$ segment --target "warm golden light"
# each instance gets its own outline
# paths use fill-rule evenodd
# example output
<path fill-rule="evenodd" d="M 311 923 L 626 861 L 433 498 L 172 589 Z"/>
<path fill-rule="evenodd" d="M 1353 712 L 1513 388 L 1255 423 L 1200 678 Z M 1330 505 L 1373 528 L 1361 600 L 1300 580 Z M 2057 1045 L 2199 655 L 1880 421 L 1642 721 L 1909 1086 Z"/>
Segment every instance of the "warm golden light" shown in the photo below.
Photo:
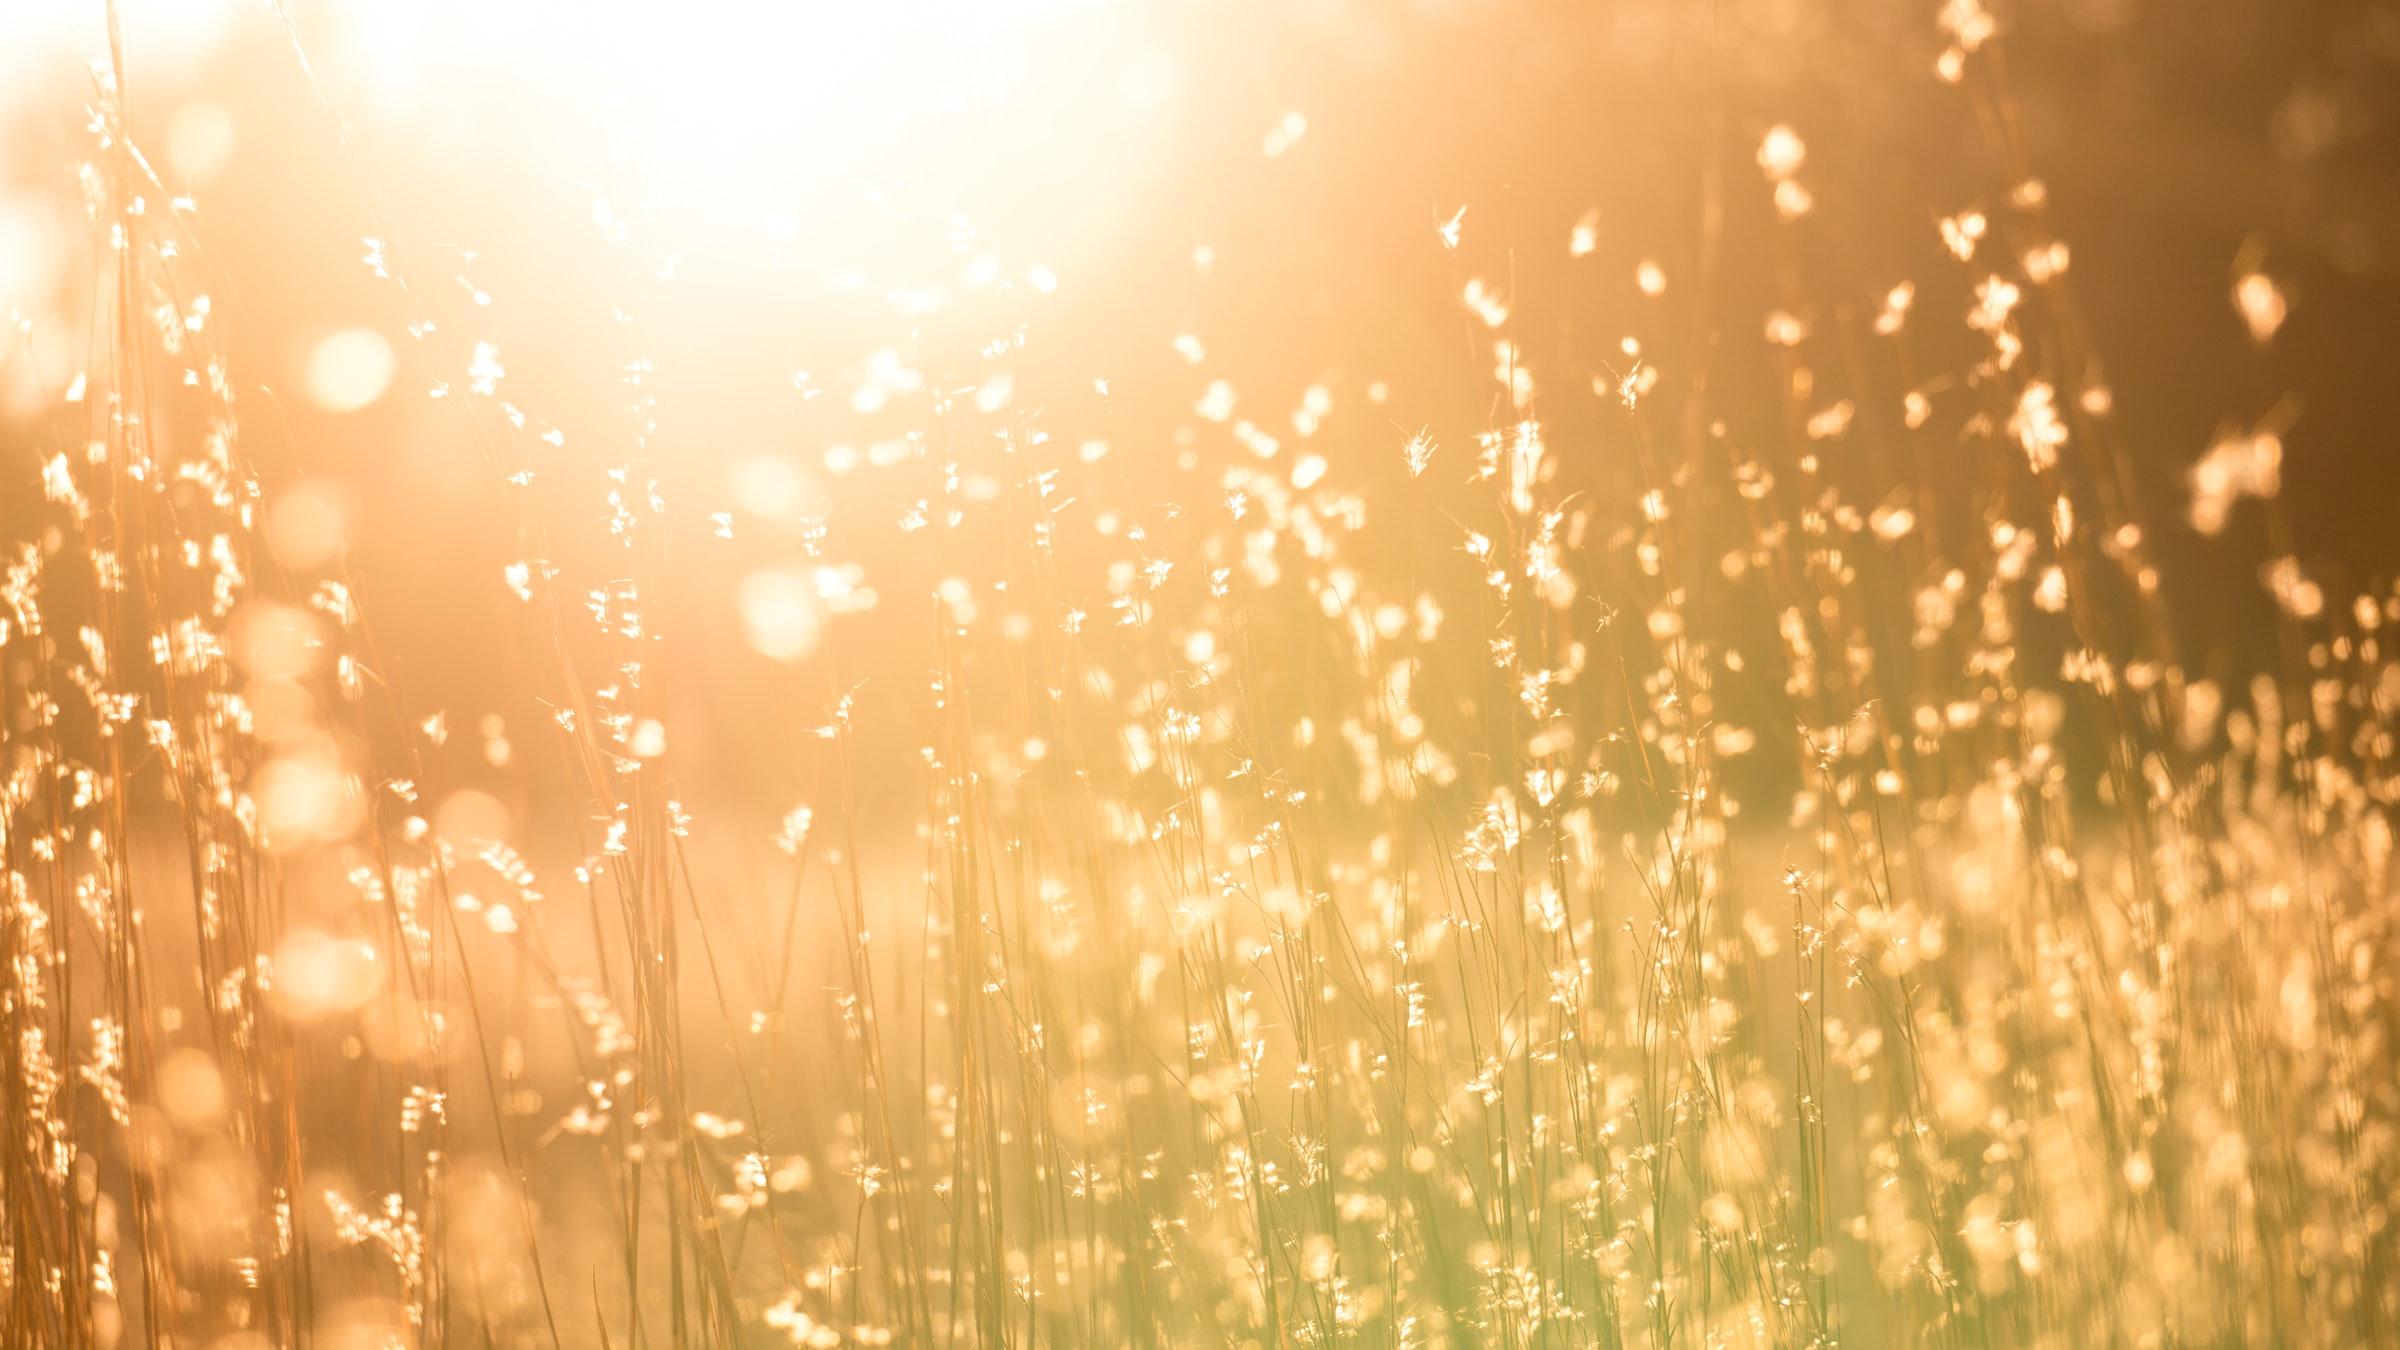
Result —
<path fill-rule="evenodd" d="M 1676 1347 L 2379 1346 L 2400 1336 L 2400 868 L 2400 620 L 2394 263 L 2400 33 L 2366 1 L 1928 0 L 1549 5 L 1513 0 L 802 0 L 34 0 L 0 7 L 0 1348 L 220 1347 Z"/>
<path fill-rule="evenodd" d="M 351 328 L 327 335 L 312 346 L 305 366 L 305 384 L 309 400 L 327 411 L 342 413 L 356 412 L 381 398 L 390 386 L 396 363 L 391 345 L 379 334 L 367 328 Z"/>

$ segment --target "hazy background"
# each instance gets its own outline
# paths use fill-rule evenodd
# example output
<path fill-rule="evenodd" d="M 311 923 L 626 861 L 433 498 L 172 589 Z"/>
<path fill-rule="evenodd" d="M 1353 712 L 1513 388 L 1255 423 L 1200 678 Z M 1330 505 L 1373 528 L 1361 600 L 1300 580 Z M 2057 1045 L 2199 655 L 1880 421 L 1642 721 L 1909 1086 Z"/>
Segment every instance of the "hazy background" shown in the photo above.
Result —
<path fill-rule="evenodd" d="M 1554 445 L 1603 467 L 1631 459 L 1590 380 L 1625 368 L 1625 335 L 1673 372 L 1719 334 L 1714 398 L 1735 439 L 1778 418 L 1755 316 L 1778 304 L 1776 224 L 1753 158 L 1766 128 L 1787 123 L 1807 140 L 1815 209 L 1797 237 L 1812 321 L 1917 278 L 1926 343 L 1963 345 L 1963 297 L 1941 291 L 1936 217 L 1984 203 L 2002 175 L 1960 101 L 1923 76 L 1942 46 L 1928 3 L 1296 4 L 702 7 L 651 34 L 629 24 L 544 26 L 550 6 L 141 0 L 123 10 L 133 131 L 170 191 L 189 194 L 219 322 L 231 326 L 249 452 L 274 484 L 311 479 L 345 515 L 350 560 L 395 682 L 463 727 L 523 686 L 520 610 L 498 578 L 517 553 L 480 463 L 525 458 L 461 413 L 473 343 L 489 342 L 506 372 L 497 396 L 565 440 L 552 506 L 589 523 L 607 466 L 632 463 L 686 510 L 734 514 L 734 539 L 679 538 L 672 623 L 705 658 L 683 684 L 731 755 L 772 760 L 825 702 L 826 672 L 757 655 L 735 640 L 742 577 L 804 562 L 806 516 L 897 518 L 914 489 L 832 465 L 945 423 L 937 399 L 1004 348 L 1022 425 L 1107 444 L 1108 501 L 1155 500 L 1154 529 L 1216 492 L 1176 471 L 1211 380 L 1239 390 L 1239 414 L 1284 437 L 1312 384 L 1332 395 L 1309 445 L 1354 479 L 1394 474 L 1411 431 L 1491 422 L 1497 386 L 1468 342 L 1461 283 L 1482 276 L 1509 298 Z M 2330 582 L 2362 582 L 2399 564 L 2400 4 L 2086 0 L 1996 6 L 2028 156 L 2049 188 L 2198 668 L 2233 673 L 2250 661 L 2272 612 L 2254 578 L 2265 527 L 2249 506 L 2213 541 L 2182 523 L 2182 475 L 2220 430 L 2290 413 L 2284 491 L 2306 561 Z M 92 260 L 77 198 L 102 6 L 45 2 L 0 17 L 0 305 L 32 323 L 0 351 L 0 439 L 19 485 L 51 433 L 39 411 L 82 367 Z M 886 659 L 907 673 L 944 560 L 920 534 L 862 548 L 882 604 L 844 627 L 845 676 Z M 2277 277 L 2294 309 L 2271 352 L 2254 348 L 2228 295 L 2241 258 Z M 1710 173 L 1726 199 L 1721 291 L 1697 324 L 1686 303 Z M 326 337 L 354 329 L 352 368 L 389 348 L 391 372 L 330 401 L 308 372 Z M 858 401 L 881 362 L 897 372 L 887 407 Z M 1646 259 L 1669 279 L 1664 303 L 1633 285 Z M 1596 210 L 1593 251 L 1570 257 L 1570 230 Z M 407 292 L 364 262 L 374 236 Z M 1456 255 L 1436 234 L 1464 206 Z"/>

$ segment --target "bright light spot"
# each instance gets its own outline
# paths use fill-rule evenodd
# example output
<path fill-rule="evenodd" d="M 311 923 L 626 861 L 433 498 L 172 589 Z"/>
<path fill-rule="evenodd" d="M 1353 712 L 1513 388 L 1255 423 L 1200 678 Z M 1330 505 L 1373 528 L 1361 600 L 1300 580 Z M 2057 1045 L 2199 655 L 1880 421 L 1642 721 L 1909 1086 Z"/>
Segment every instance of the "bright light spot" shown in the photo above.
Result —
<path fill-rule="evenodd" d="M 1006 407 L 1014 393 L 1014 378 L 1004 371 L 990 377 L 975 391 L 974 402 L 978 410 L 987 414 L 997 412 Z"/>
<path fill-rule="evenodd" d="M 1570 257 L 1580 258 L 1588 256 L 1597 249 L 1600 212 L 1595 208 L 1586 212 L 1577 222 L 1571 231 L 1569 247 Z"/>
<path fill-rule="evenodd" d="M 376 331 L 364 327 L 339 330 L 319 340 L 307 358 L 304 379 L 307 398 L 319 408 L 336 413 L 356 412 L 378 401 L 388 389 L 396 369 L 396 357 L 389 343 Z"/>
<path fill-rule="evenodd" d="M 665 753 L 667 746 L 667 735 L 663 724 L 655 719 L 644 719 L 636 726 L 628 739 L 627 746 L 629 753 L 637 759 L 657 759 Z"/>
<path fill-rule="evenodd" d="M 781 569 L 768 569 L 751 574 L 740 583 L 736 602 L 748 641 L 754 650 L 772 659 L 787 662 L 802 662 L 816 650 L 822 629 L 821 604 L 815 577 L 811 574 Z"/>
<path fill-rule="evenodd" d="M 1789 126 L 1777 125 L 1767 133 L 1757 156 L 1758 164 L 1770 180 L 1779 183 L 1786 181 L 1799 171 L 1806 159 L 1805 143 Z"/>
<path fill-rule="evenodd" d="M 1267 158 L 1278 158 L 1299 142 L 1306 134 L 1308 127 L 1307 119 L 1304 114 L 1296 111 L 1286 114 L 1264 139 L 1263 152 Z"/>
<path fill-rule="evenodd" d="M 1468 280 L 1462 295 L 1462 303 L 1489 327 L 1498 328 L 1505 324 L 1509 316 L 1509 307 L 1496 290 L 1480 278 Z"/>
<path fill-rule="evenodd" d="M 2235 288 L 2235 302 L 2254 341 L 2263 345 L 2271 340 L 2286 320 L 2289 308 L 2286 298 L 2274 281 L 2262 273 L 2252 271 L 2241 276 Z"/>
<path fill-rule="evenodd" d="M 310 1019 L 355 1011 L 375 998 L 383 986 L 383 969 L 373 950 L 362 942 L 337 937 L 315 929 L 299 928 L 288 933 L 272 957 L 272 996 L 290 1017 Z"/>
<path fill-rule="evenodd" d="M 355 780 L 345 773 L 329 742 L 307 742 L 262 767 L 251 787 L 265 841 L 271 850 L 284 851 L 346 839 L 364 815 Z"/>
<path fill-rule="evenodd" d="M 571 158 L 593 143 L 652 187 L 652 204 L 697 218 L 738 217 L 763 224 L 797 204 L 826 201 L 825 185 L 860 183 L 977 143 L 997 124 L 1025 125 L 1055 107 L 1069 79 L 1092 80 L 1136 109 L 1159 109 L 1175 98 L 1183 82 L 1176 59 L 1097 0 L 880 0 L 866 4 L 772 4 L 754 0 L 698 0 L 670 7 L 632 0 L 419 0 L 398 4 L 351 2 L 331 6 L 331 34 L 319 54 L 332 67 L 357 70 L 368 112 L 460 154 L 484 154 L 499 131 Z M 1124 164 L 1144 142 L 1148 116 L 1089 120 L 1056 154 Z M 459 91 L 506 87 L 522 92 L 523 104 L 460 97 Z M 823 228 L 803 207 L 803 229 Z"/>

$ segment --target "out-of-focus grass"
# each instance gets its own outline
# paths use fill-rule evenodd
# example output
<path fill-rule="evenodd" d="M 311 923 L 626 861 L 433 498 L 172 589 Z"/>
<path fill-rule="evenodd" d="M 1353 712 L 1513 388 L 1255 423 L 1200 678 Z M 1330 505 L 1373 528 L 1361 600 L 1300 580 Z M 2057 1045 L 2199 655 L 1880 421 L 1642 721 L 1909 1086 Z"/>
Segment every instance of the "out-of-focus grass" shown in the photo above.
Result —
<path fill-rule="evenodd" d="M 12 529 L 0 619 L 6 987 L 0 989 L 0 1341 L 10 1345 L 547 1344 L 2360 1345 L 2394 1333 L 2391 754 L 2400 595 L 2329 596 L 2287 555 L 2262 570 L 2284 617 L 2258 679 L 2227 688 L 2185 669 L 2130 478 L 2041 187 L 2024 164 L 1983 203 L 1937 220 L 1952 269 L 1872 298 L 1820 295 L 1792 248 L 1774 313 L 1712 316 L 1708 277 L 1624 276 L 1685 323 L 1764 332 L 1779 425 L 1736 433 L 1720 421 L 1707 362 L 1658 367 L 1631 341 L 1591 390 L 1614 410 L 1605 447 L 1546 436 L 1543 356 L 1478 269 L 1473 215 L 1440 227 L 1494 411 L 1486 424 L 1395 431 L 1372 464 L 1311 441 L 1341 391 L 1314 389 L 1285 428 L 1207 386 L 1182 444 L 1107 449 L 986 373 L 947 389 L 802 530 L 807 558 L 738 597 L 750 643 L 823 677 L 789 719 L 811 729 L 797 804 L 684 775 L 676 708 L 730 652 L 676 651 L 678 553 L 731 527 L 630 466 L 550 489 L 543 427 L 507 402 L 498 352 L 462 338 L 443 392 L 512 516 L 533 718 L 460 727 L 396 689 L 337 553 L 267 538 L 280 495 L 244 456 L 244 419 L 169 196 L 117 129 L 105 80 L 85 186 L 102 259 L 100 343 L 55 444 L 9 462 Z M 560 837 L 510 843 L 469 805 L 437 821 L 446 756 L 474 742 L 484 762 L 555 757 Z M 2271 426 L 2226 437 L 2196 470 L 2188 519 L 2203 529 L 2275 505 L 2281 441 Z M 1776 126 L 1713 210 L 1773 212 L 1784 242 L 1814 226 L 1805 141 Z M 1978 6 L 1947 5 L 1941 70 L 2009 148 L 2011 108 Z M 895 535 L 945 579 L 927 595 L 882 594 L 853 559 Z M 844 644 L 853 614 L 877 603 L 926 639 L 900 654 Z M 2230 297 L 2265 345 L 2283 319 L 2281 290 L 2253 269 Z M 1963 314 L 1972 356 L 1933 373 L 1915 337 Z M 868 372 L 885 397 L 924 383 L 897 366 Z M 1175 471 L 1107 472 L 1144 453 Z"/>

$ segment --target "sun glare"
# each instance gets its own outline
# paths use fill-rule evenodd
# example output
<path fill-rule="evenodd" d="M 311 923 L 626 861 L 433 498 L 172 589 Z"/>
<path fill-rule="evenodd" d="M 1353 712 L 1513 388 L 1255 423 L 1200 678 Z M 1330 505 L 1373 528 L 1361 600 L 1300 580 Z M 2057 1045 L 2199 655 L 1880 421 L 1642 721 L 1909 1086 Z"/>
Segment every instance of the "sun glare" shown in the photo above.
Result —
<path fill-rule="evenodd" d="M 305 364 L 304 379 L 309 400 L 330 412 L 352 413 L 375 403 L 390 386 L 396 367 L 396 357 L 388 340 L 370 328 L 350 328 L 326 335 L 311 348 Z"/>
<path fill-rule="evenodd" d="M 1145 112 L 1155 112 L 1173 81 L 1174 55 L 1118 0 L 893 0 L 889 3 L 771 3 L 729 0 L 666 7 L 627 0 L 429 0 L 417 4 L 337 3 L 332 31 L 359 71 L 369 103 L 390 118 L 425 119 L 458 139 L 463 154 L 506 153 L 532 167 L 639 185 L 647 197 L 618 209 L 653 209 L 751 231 L 824 215 L 828 198 L 977 185 L 1004 198 L 1009 182 L 1054 182 L 1067 167 L 1102 174 L 1138 148 Z M 1088 97 L 1094 84 L 1127 115 L 1058 125 L 1062 106 L 1104 114 Z"/>

